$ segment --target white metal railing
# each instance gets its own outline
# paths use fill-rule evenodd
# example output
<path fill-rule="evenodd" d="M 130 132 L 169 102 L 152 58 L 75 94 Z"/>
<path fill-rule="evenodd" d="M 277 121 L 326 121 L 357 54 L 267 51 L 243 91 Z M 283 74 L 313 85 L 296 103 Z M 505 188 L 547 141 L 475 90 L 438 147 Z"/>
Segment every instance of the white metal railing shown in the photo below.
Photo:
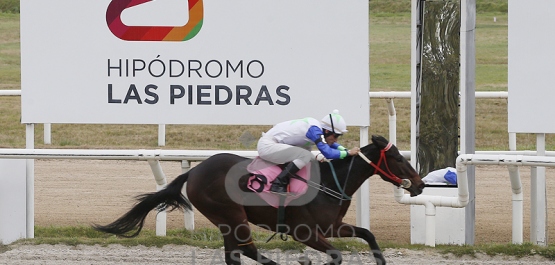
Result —
<path fill-rule="evenodd" d="M 196 161 L 201 161 L 213 155 L 220 153 L 230 153 L 251 158 L 257 157 L 257 151 L 251 151 L 214 150 L 146 150 L 142 149 L 134 150 L 110 150 L 88 149 L 0 149 L 0 158 L 21 159 L 78 159 L 101 160 L 142 160 L 181 161 L 185 160 Z"/>
<path fill-rule="evenodd" d="M 512 193 L 512 244 L 523 244 L 523 203 L 522 184 L 519 172 L 517 167 L 524 166 L 528 166 L 555 167 L 555 157 L 499 154 L 462 154 L 457 157 L 456 162 L 458 185 L 458 197 L 452 197 L 425 195 L 421 195 L 414 197 L 404 193 L 402 189 L 394 188 L 394 196 L 397 202 L 404 204 L 417 205 L 424 205 L 426 209 L 426 234 L 425 245 L 430 246 L 435 246 L 436 231 L 435 224 L 436 207 L 450 207 L 461 208 L 466 206 L 469 201 L 469 189 L 466 169 L 468 165 L 503 165 L 508 167 Z"/>
<path fill-rule="evenodd" d="M 21 96 L 21 90 L 0 90 L 0 96 Z"/>
<path fill-rule="evenodd" d="M 104 150 L 82 149 L 0 149 L 0 159 L 28 159 L 28 161 L 36 159 L 74 159 L 97 160 L 130 160 L 147 161 L 149 164 L 153 173 L 156 184 L 157 190 L 163 189 L 167 185 L 167 180 L 159 161 L 181 161 L 182 165 L 182 171 L 185 172 L 190 169 L 190 165 L 189 161 L 202 161 L 213 155 L 220 153 L 230 153 L 246 157 L 253 158 L 257 156 L 257 151 L 204 150 Z M 27 176 L 26 185 L 29 190 L 26 195 L 26 234 L 27 238 L 34 238 L 34 171 L 27 170 Z M 161 236 L 166 235 L 166 212 L 160 212 L 156 217 L 156 235 Z M 184 215 L 185 221 L 185 228 L 190 230 L 194 229 L 194 211 L 185 211 Z"/>

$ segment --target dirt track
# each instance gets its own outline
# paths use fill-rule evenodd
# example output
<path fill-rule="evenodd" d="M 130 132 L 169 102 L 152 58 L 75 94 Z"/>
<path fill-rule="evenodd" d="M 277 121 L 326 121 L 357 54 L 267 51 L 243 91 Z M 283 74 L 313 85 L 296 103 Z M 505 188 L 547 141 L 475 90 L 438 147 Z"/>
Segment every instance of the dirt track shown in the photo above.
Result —
<path fill-rule="evenodd" d="M 133 202 L 132 198 L 136 195 L 155 190 L 155 184 L 148 162 L 57 160 L 36 160 L 35 165 L 35 223 L 39 226 L 89 225 L 93 223 L 105 224 L 112 221 L 126 211 Z M 167 246 L 161 249 L 140 247 L 132 248 L 113 246 L 106 248 L 94 246 L 13 246 L 14 249 L 0 254 L 0 264 L 58 264 L 62 263 L 81 264 L 177 264 L 212 263 L 219 264 L 220 250 L 210 250 L 193 248 L 186 246 Z M 498 166 L 479 166 L 476 170 L 476 243 L 509 243 L 511 239 L 511 190 L 507 168 Z M 379 242 L 391 242 L 406 243 L 410 242 L 410 207 L 396 203 L 394 199 L 391 185 L 374 176 L 370 179 L 371 229 Z M 393 249 L 385 252 L 389 264 L 552 264 L 552 262 L 536 257 L 519 260 L 503 257 L 458 258 L 440 255 L 431 250 L 423 252 Z M 529 241 L 530 199 L 530 167 L 520 168 L 523 185 L 524 197 L 524 241 Z M 549 239 L 555 238 L 554 208 L 555 200 L 554 196 L 548 196 Z M 182 171 L 178 162 L 163 162 L 162 166 L 170 181 Z M 168 214 L 167 229 L 183 227 L 183 214 L 178 212 Z M 359 256 L 346 256 L 345 260 L 352 260 L 346 264 L 373 263 L 373 259 L 364 254 Z M 554 194 L 555 190 L 554 170 L 547 169 L 548 195 Z M 195 213 L 195 227 L 205 227 L 212 226 L 201 214 Z M 346 219 L 348 223 L 356 224 L 354 206 L 350 211 Z M 154 229 L 154 216 L 145 223 L 148 228 Z"/>

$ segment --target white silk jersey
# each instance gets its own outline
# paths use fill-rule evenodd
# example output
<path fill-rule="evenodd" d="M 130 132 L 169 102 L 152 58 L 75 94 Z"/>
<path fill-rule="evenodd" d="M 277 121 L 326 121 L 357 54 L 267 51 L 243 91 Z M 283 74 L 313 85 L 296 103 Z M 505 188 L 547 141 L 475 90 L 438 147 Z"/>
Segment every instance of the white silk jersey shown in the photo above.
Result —
<path fill-rule="evenodd" d="M 273 128 L 266 132 L 264 136 L 271 136 L 279 143 L 287 144 L 304 148 L 309 149 L 315 144 L 312 140 L 307 137 L 307 133 L 310 127 L 315 126 L 322 129 L 320 121 L 313 118 L 308 117 L 301 119 L 287 121 L 276 124 Z"/>

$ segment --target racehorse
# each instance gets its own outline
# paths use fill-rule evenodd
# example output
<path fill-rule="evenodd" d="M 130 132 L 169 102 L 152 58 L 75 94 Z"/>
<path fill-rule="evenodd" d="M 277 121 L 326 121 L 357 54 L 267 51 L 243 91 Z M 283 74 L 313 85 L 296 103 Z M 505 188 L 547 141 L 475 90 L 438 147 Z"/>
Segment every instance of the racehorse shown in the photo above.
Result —
<path fill-rule="evenodd" d="M 189 171 L 177 177 L 166 188 L 156 192 L 139 195 L 137 204 L 125 214 L 115 221 L 105 226 L 93 225 L 97 230 L 126 237 L 134 237 L 140 233 L 146 217 L 151 210 L 176 209 L 191 210 L 193 206 L 220 229 L 224 239 L 225 257 L 226 264 L 241 264 L 240 255 L 242 254 L 262 264 L 278 264 L 260 253 L 253 242 L 249 222 L 266 229 L 281 232 L 306 245 L 329 255 L 331 260 L 328 264 L 340 264 L 342 260 L 341 253 L 333 247 L 326 238 L 333 237 L 359 237 L 367 242 L 378 264 L 386 264 L 385 260 L 373 234 L 367 229 L 347 224 L 342 221 L 350 204 L 349 199 L 370 176 L 377 174 L 383 179 L 410 192 L 411 197 L 422 193 L 424 185 L 419 175 L 405 158 L 401 155 L 396 147 L 380 136 L 372 136 L 372 143 L 362 148 L 359 156 L 353 156 L 324 163 L 318 163 L 321 176 L 321 183 L 315 193 L 314 198 L 305 204 L 285 207 L 286 215 L 282 224 L 278 221 L 278 209 L 263 203 L 248 204 L 247 200 L 254 200 L 257 196 L 247 198 L 252 192 L 245 192 L 245 176 L 249 176 L 245 165 L 249 164 L 250 159 L 232 154 L 221 153 L 210 157 Z M 240 190 L 229 189 L 230 183 L 241 186 Z M 187 181 L 186 198 L 182 193 L 182 188 Z M 280 228 L 280 224 L 287 227 L 285 232 Z"/>

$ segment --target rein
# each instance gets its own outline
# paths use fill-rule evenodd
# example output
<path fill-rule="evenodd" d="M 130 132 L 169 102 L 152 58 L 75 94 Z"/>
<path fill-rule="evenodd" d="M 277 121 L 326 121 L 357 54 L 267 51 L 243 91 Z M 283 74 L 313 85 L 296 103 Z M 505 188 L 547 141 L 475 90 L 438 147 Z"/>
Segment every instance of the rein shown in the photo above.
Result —
<path fill-rule="evenodd" d="M 373 163 L 361 152 L 357 154 L 362 158 L 368 163 L 375 168 L 375 170 L 381 173 L 387 178 L 391 180 L 399 185 L 404 188 L 408 188 L 412 185 L 411 184 L 410 180 L 406 179 L 402 179 L 397 176 L 391 172 L 387 163 L 384 163 L 386 157 L 385 152 L 389 150 L 393 144 L 389 143 L 388 144 L 385 148 L 381 150 L 380 155 L 380 157 L 377 163 L 377 165 Z M 387 172 L 383 170 L 380 166 L 383 161 L 387 170 Z"/>
<path fill-rule="evenodd" d="M 339 200 L 351 200 L 351 197 L 347 196 L 343 191 L 339 185 L 338 182 L 337 178 L 335 174 L 335 171 L 332 172 L 336 181 L 336 185 L 338 185 L 338 189 L 343 192 L 341 193 L 336 191 L 318 183 L 310 180 L 305 179 L 295 174 L 291 177 L 297 180 L 301 181 L 305 183 L 311 188 L 313 188 Z"/>
<path fill-rule="evenodd" d="M 345 198 L 347 200 L 351 200 L 352 198 L 346 194 L 344 190 L 339 183 L 335 170 L 331 161 L 328 161 L 332 173 L 337 187 L 341 194 L 340 200 L 340 206 Z M 350 169 L 346 179 L 347 181 L 350 171 Z"/>
<path fill-rule="evenodd" d="M 345 200 L 351 200 L 351 197 L 347 196 L 339 186 L 337 187 L 343 192 L 341 193 L 336 191 L 313 181 L 309 180 L 308 181 L 303 179 L 307 184 L 310 187 L 318 190 L 332 197 L 342 201 Z M 336 184 L 338 183 L 337 181 Z"/>

